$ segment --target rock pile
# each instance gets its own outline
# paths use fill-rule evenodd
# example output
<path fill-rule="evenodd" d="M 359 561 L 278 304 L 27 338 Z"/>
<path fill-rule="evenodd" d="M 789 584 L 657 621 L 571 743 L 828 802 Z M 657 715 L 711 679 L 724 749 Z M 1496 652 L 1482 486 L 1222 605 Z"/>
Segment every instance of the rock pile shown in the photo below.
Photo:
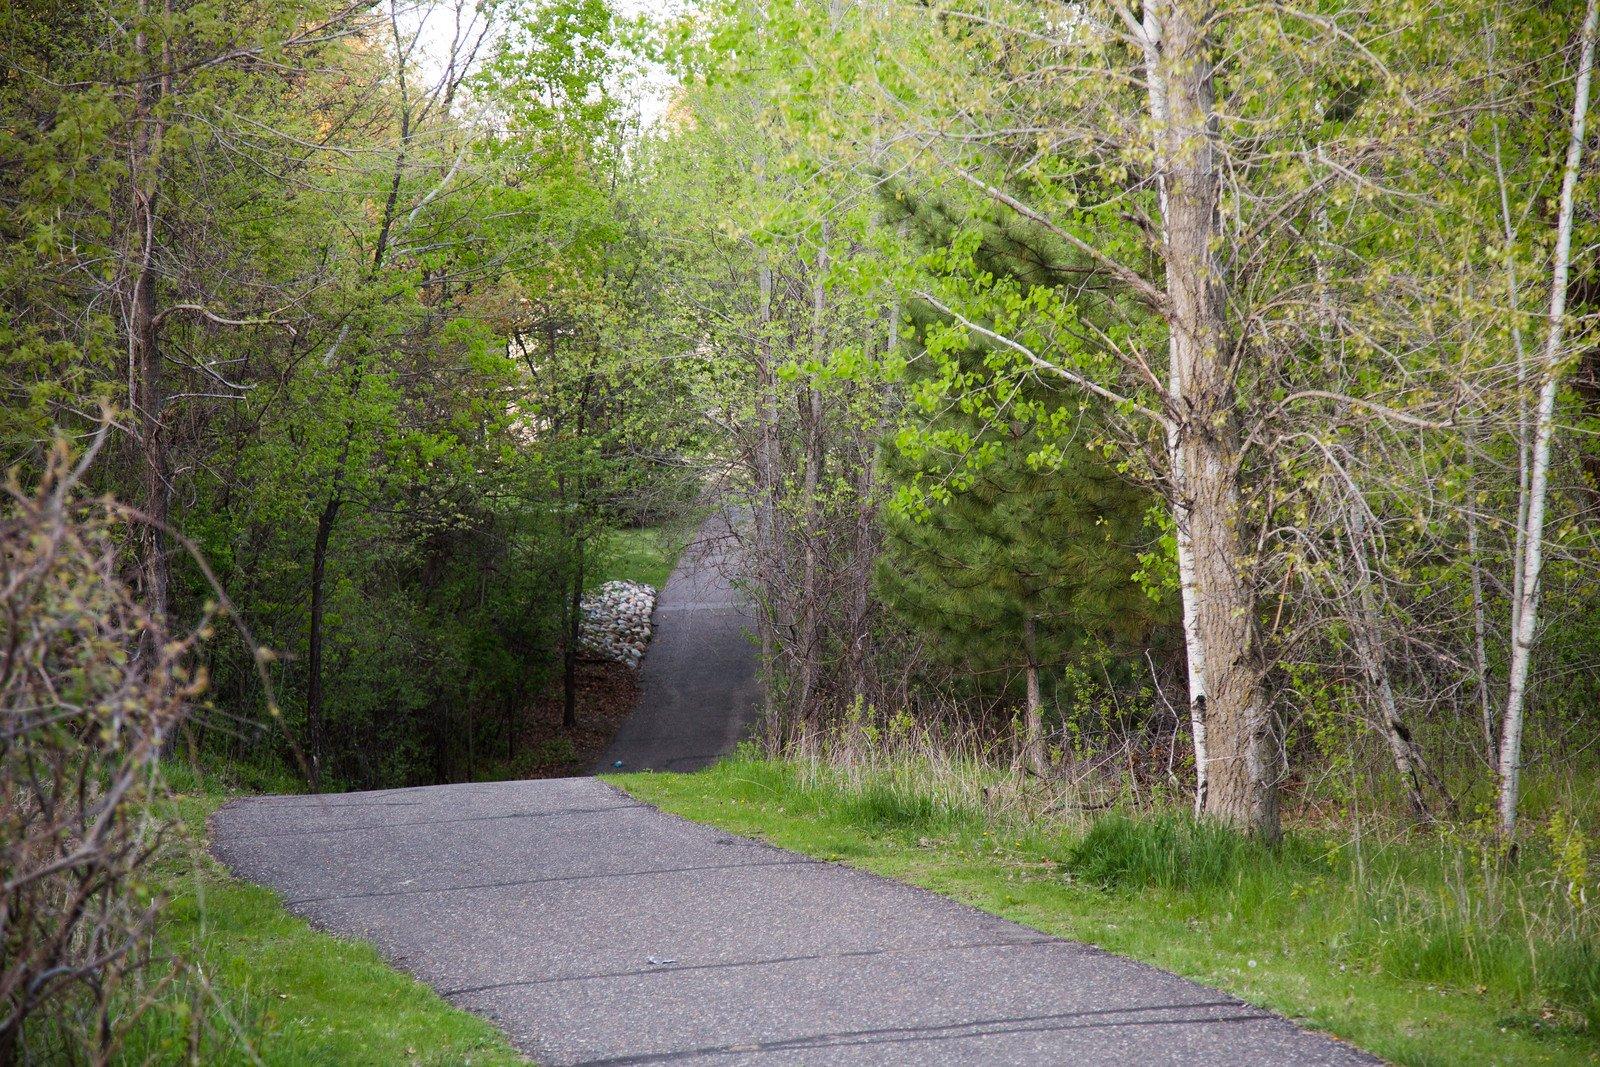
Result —
<path fill-rule="evenodd" d="M 656 598 L 656 590 L 648 585 L 625 580 L 608 582 L 581 600 L 582 618 L 579 647 L 585 653 L 638 668 L 653 629 L 650 620 Z"/>

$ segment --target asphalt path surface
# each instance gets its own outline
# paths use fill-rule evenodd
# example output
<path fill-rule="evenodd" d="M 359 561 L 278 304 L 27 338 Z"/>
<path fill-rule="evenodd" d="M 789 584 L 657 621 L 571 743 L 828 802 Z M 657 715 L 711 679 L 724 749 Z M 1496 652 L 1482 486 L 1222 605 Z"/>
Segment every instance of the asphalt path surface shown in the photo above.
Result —
<path fill-rule="evenodd" d="M 641 668 L 639 703 L 603 755 L 595 771 L 691 771 L 706 766 L 728 753 L 751 728 L 760 712 L 756 651 L 749 634 L 755 621 L 748 602 L 731 583 L 735 550 L 726 513 L 718 513 L 702 523 L 658 598 L 653 619 L 654 635 Z"/>
<path fill-rule="evenodd" d="M 238 875 L 278 889 L 291 909 L 325 930 L 370 941 L 398 966 L 426 981 L 453 1003 L 492 1019 L 541 1064 L 1351 1064 L 1377 1061 L 1224 994 L 1081 944 L 1055 939 L 922 890 L 839 865 L 814 860 L 667 815 L 594 778 L 454 785 L 339 795 L 246 798 L 219 810 L 212 824 L 215 851 Z M 748 726 L 754 704 L 753 669 L 732 590 L 703 568 L 718 555 L 712 537 L 673 576 L 659 609 L 657 641 L 645 659 L 641 725 L 619 736 L 615 751 L 630 769 L 696 767 L 728 748 Z"/>

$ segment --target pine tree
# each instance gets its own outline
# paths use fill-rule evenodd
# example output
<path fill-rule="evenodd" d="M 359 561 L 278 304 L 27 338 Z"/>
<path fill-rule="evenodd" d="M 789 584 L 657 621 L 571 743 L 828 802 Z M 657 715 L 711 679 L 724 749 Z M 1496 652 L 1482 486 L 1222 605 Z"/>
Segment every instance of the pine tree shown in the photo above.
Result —
<path fill-rule="evenodd" d="M 1138 490 L 1117 476 L 1102 458 L 1081 445 L 1064 449 L 1057 464 L 1028 463 L 1034 429 L 1020 424 L 1010 427 L 1016 445 L 976 476 L 972 483 L 918 517 L 897 513 L 890 518 L 890 542 L 878 573 L 879 592 L 902 620 L 926 637 L 932 654 L 974 672 L 1004 672 L 1025 682 L 1025 756 L 1036 773 L 1046 773 L 1042 675 L 1109 642 L 1131 645 L 1145 640 L 1164 614 L 1134 580 L 1141 549 L 1150 536 L 1141 523 L 1145 502 Z M 902 483 L 943 475 L 938 458 L 912 464 L 902 458 L 890 461 L 890 469 Z"/>
<path fill-rule="evenodd" d="M 982 369 L 992 350 L 977 342 L 954 356 L 971 387 L 960 404 L 930 412 L 911 407 L 912 430 L 888 459 L 888 471 L 914 503 L 890 517 L 890 543 L 879 571 L 879 591 L 902 620 L 928 638 L 933 654 L 973 672 L 997 672 L 1024 680 L 1024 753 L 1037 774 L 1047 770 L 1043 705 L 1047 678 L 1065 664 L 1108 645 L 1143 644 L 1172 612 L 1150 598 L 1134 577 L 1153 534 L 1143 522 L 1152 498 L 1116 472 L 1105 455 L 1092 446 L 1098 430 L 1076 397 L 1050 382 L 1031 377 L 1015 389 L 997 390 Z M 1033 285 L 1067 286 L 1072 278 L 1048 265 L 1071 263 L 1071 251 L 1055 247 L 1052 235 L 1008 217 L 981 224 L 974 260 L 986 271 Z M 896 188 L 889 199 L 903 233 L 933 249 L 955 240 L 958 216 L 936 198 Z"/>

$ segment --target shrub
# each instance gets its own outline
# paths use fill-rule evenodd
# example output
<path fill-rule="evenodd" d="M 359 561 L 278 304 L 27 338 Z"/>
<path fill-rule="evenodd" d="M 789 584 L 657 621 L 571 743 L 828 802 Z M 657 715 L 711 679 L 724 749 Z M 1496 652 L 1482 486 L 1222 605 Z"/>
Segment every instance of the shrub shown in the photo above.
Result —
<path fill-rule="evenodd" d="M 74 467 L 64 447 L 55 449 L 36 487 L 24 489 L 14 471 L 5 486 L 6 508 L 0 519 L 0 1063 L 80 1053 L 102 1063 L 160 987 L 133 992 L 131 978 L 148 958 L 150 927 L 159 903 L 141 885 L 141 872 L 162 846 L 164 827 L 150 807 L 162 791 L 158 762 L 191 701 L 204 687 L 204 674 L 191 668 L 193 649 L 206 631 L 207 618 L 189 634 L 172 635 L 140 605 L 119 572 L 118 531 L 129 512 L 108 501 L 84 503 L 77 498 L 78 480 L 96 449 Z"/>

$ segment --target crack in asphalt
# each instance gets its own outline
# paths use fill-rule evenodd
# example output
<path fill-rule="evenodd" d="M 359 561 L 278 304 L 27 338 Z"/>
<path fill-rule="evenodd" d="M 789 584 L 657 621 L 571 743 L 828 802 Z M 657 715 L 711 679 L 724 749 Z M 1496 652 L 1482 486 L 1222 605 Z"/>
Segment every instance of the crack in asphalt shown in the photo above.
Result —
<path fill-rule="evenodd" d="M 441 991 L 442 996 L 456 997 L 505 989 L 618 978 L 663 975 L 685 971 L 701 971 L 773 966 L 787 963 L 882 956 L 914 955 L 977 949 L 1044 946 L 1078 947 L 1066 942 L 1050 938 L 1037 938 L 903 947 L 866 949 L 769 957 L 749 960 L 696 964 L 657 965 L 644 968 L 535 979 L 514 980 Z"/>
<path fill-rule="evenodd" d="M 582 1067 L 617 1067 L 621 1065 L 667 1062 L 694 1058 L 882 1044 L 926 1042 L 1017 1033 L 1031 1033 L 1115 1027 L 1277 1020 L 1271 1013 L 1250 1011 L 1229 1015 L 1209 1015 L 1171 1019 L 1105 1018 L 1116 1015 L 1145 1014 L 1162 1011 L 1187 1012 L 1205 1008 L 1248 1007 L 1238 1000 L 1228 1000 L 1090 1010 L 977 1020 L 955 1023 L 830 1032 L 788 1038 L 578 1061 Z"/>
<path fill-rule="evenodd" d="M 380 898 L 527 886 L 531 885 L 652 876 L 666 874 L 746 868 L 782 866 L 828 866 L 818 861 L 802 858 L 786 860 L 767 860 L 747 862 L 646 869 L 621 872 L 598 872 L 586 874 L 500 881 L 447 886 L 384 890 L 345 894 L 334 894 L 290 899 L 285 902 L 291 907 L 322 902 Z"/>

